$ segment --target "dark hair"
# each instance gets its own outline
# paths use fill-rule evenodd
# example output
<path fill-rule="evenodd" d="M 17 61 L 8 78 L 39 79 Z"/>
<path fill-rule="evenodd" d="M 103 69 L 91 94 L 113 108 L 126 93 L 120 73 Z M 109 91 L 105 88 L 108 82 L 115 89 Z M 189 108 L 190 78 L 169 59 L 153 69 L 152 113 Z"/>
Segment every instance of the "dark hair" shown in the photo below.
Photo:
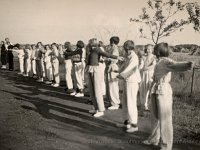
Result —
<path fill-rule="evenodd" d="M 113 44 L 113 43 L 117 45 L 118 44 L 120 40 L 118 36 L 114 36 L 110 38 L 110 43 Z"/>
<path fill-rule="evenodd" d="M 129 40 L 125 42 L 123 46 L 125 51 L 132 50 L 133 50 L 135 49 L 135 45 L 133 41 L 131 40 Z"/>
<path fill-rule="evenodd" d="M 49 43 L 48 45 L 47 43 L 44 47 L 47 51 L 47 47 L 51 48 L 50 47 Z"/>
<path fill-rule="evenodd" d="M 147 53 L 147 47 L 151 46 L 153 49 L 153 45 L 152 44 L 149 44 L 145 45 L 144 49 L 144 53 Z"/>
<path fill-rule="evenodd" d="M 15 47 L 19 49 L 21 48 L 21 45 L 18 43 L 14 45 L 13 48 L 15 48 Z"/>
<path fill-rule="evenodd" d="M 161 42 L 163 43 L 160 43 L 156 45 L 155 44 L 154 50 L 154 54 L 158 57 L 168 57 L 169 55 L 169 50 L 168 43 L 167 43 Z"/>
<path fill-rule="evenodd" d="M 42 42 L 38 42 L 36 46 L 38 47 L 39 43 L 40 44 L 43 46 Z"/>
<path fill-rule="evenodd" d="M 58 49 L 58 45 L 56 43 L 52 43 L 51 46 L 55 45 Z"/>
<path fill-rule="evenodd" d="M 72 50 L 72 48 L 71 43 L 67 41 L 67 42 L 64 43 L 64 48 L 69 49 L 67 50 Z"/>
<path fill-rule="evenodd" d="M 8 48 L 9 49 L 13 49 L 14 46 L 13 45 L 9 45 Z"/>
<path fill-rule="evenodd" d="M 84 48 L 84 42 L 82 41 L 78 41 L 76 45 L 78 48 Z"/>

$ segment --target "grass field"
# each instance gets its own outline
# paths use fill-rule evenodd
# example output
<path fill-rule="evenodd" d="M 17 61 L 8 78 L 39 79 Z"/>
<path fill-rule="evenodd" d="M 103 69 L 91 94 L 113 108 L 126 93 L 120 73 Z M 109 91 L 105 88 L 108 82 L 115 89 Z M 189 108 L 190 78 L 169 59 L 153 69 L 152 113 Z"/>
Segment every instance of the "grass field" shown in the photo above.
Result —
<path fill-rule="evenodd" d="M 200 104 L 200 70 L 197 70 L 195 73 L 194 91 L 192 96 L 190 96 L 191 83 L 192 79 L 191 80 L 192 74 L 192 70 L 184 72 L 178 73 L 177 72 L 172 74 L 172 78 L 171 83 L 174 95 L 173 96 L 173 100 L 174 102 L 173 107 L 174 137 L 174 141 L 177 142 L 182 142 L 194 144 L 199 144 L 200 142 L 200 110 L 199 112 Z M 200 65 L 200 56 L 192 56 L 188 54 L 182 53 L 172 53 L 170 57 L 178 61 L 192 61 L 196 63 L 194 64 Z M 61 63 L 60 68 L 60 72 L 61 80 L 64 81 L 64 65 L 65 64 Z M 17 69 L 18 64 L 17 59 L 15 59 L 15 65 Z"/>

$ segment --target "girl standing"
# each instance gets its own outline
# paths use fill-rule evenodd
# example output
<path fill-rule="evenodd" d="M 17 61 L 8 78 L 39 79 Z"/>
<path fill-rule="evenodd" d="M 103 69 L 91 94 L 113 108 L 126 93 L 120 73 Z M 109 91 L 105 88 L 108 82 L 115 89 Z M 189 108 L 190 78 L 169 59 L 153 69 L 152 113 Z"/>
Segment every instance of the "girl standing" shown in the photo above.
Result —
<path fill-rule="evenodd" d="M 152 54 L 153 50 L 153 45 L 147 44 L 149 45 L 146 45 L 144 50 L 145 56 L 143 56 L 141 60 L 142 66 L 140 66 L 141 68 L 141 76 L 142 80 L 140 86 L 140 101 L 142 109 L 142 111 L 150 109 L 148 108 L 148 104 L 149 96 L 151 86 L 153 79 L 154 68 L 156 64 L 156 59 L 155 55 Z"/>
<path fill-rule="evenodd" d="M 32 68 L 31 68 L 33 75 L 32 77 L 36 79 L 37 78 L 36 65 L 36 45 L 33 44 L 31 47 L 32 47 L 31 51 L 32 49 L 31 56 L 31 64 Z"/>
<path fill-rule="evenodd" d="M 140 73 L 138 68 L 139 62 L 138 57 L 135 52 L 135 45 L 133 41 L 129 40 L 124 43 L 124 49 L 126 52 L 126 60 L 122 66 L 122 67 L 119 72 L 120 72 L 118 77 L 123 79 L 125 83 L 124 86 L 124 91 L 123 96 L 122 107 L 124 115 L 127 120 L 125 120 L 125 123 L 129 123 L 129 127 L 128 125 L 127 128 L 126 132 L 131 133 L 139 130 L 138 129 L 137 123 L 138 125 L 138 119 L 137 100 L 137 95 L 139 87 L 139 82 L 140 84 L 141 78 Z"/>
<path fill-rule="evenodd" d="M 56 82 L 51 85 L 54 87 L 58 87 L 60 85 L 60 81 L 59 68 L 59 56 L 60 58 L 59 53 L 57 46 L 57 45 L 58 44 L 54 43 L 51 45 L 52 49 L 52 61 L 53 73 L 54 81 Z"/>
<path fill-rule="evenodd" d="M 44 55 L 44 59 L 46 72 L 47 81 L 45 81 L 45 84 L 52 84 L 53 78 L 52 63 L 52 51 L 50 47 L 50 45 L 45 45 L 45 51 L 46 51 Z"/>
<path fill-rule="evenodd" d="M 155 67 L 153 79 L 153 84 L 151 94 L 151 106 L 152 120 L 156 120 L 155 125 L 152 130 L 151 134 L 147 140 L 143 142 L 144 144 L 151 145 L 160 145 L 161 150 L 172 150 L 173 138 L 172 114 L 172 89 L 169 83 L 171 79 L 171 72 L 175 72 L 184 71 L 188 70 L 192 68 L 192 62 L 176 62 L 168 57 L 169 55 L 169 48 L 167 43 L 158 43 L 154 48 L 154 52 L 156 56 L 158 59 L 158 61 Z"/>
<path fill-rule="evenodd" d="M 29 76 L 29 72 L 31 71 L 31 56 L 32 52 L 31 45 L 27 44 L 25 47 L 25 58 L 24 56 L 25 64 L 25 72 L 24 76 Z"/>
<path fill-rule="evenodd" d="M 1 41 L 1 63 L 2 67 L 0 68 L 5 69 L 6 69 L 7 61 L 7 51 L 5 46 L 4 41 Z"/>

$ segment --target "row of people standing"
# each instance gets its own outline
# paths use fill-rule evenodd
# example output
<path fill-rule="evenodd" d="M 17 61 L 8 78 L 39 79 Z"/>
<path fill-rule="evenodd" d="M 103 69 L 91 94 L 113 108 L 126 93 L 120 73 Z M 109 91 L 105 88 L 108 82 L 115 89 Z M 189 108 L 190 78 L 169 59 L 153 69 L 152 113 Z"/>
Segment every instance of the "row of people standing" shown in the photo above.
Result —
<path fill-rule="evenodd" d="M 2 69 L 6 69 L 7 67 L 7 62 L 9 65 L 9 71 L 13 71 L 14 70 L 13 55 L 12 50 L 12 46 L 13 46 L 9 39 L 10 38 L 5 38 L 5 41 L 1 41 L 1 62 L 2 66 L 1 67 Z"/>

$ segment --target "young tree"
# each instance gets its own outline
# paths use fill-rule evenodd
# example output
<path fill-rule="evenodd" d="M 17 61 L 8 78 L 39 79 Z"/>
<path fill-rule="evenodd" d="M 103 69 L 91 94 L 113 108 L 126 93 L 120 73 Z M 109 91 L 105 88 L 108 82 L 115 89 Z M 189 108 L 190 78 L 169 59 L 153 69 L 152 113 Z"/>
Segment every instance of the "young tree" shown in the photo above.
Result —
<path fill-rule="evenodd" d="M 170 35 L 178 30 L 181 31 L 183 30 L 183 26 L 190 23 L 189 19 L 179 18 L 178 13 L 183 11 L 186 5 L 181 2 L 182 1 L 172 0 L 148 0 L 147 3 L 147 7 L 142 8 L 142 12 L 141 16 L 140 14 L 138 19 L 130 19 L 131 22 L 140 23 L 138 24 L 143 24 L 144 26 L 147 30 L 146 30 L 142 27 L 139 29 L 140 33 L 140 37 L 152 40 L 154 44 L 157 44 L 160 39 L 164 37 L 170 36 Z"/>

